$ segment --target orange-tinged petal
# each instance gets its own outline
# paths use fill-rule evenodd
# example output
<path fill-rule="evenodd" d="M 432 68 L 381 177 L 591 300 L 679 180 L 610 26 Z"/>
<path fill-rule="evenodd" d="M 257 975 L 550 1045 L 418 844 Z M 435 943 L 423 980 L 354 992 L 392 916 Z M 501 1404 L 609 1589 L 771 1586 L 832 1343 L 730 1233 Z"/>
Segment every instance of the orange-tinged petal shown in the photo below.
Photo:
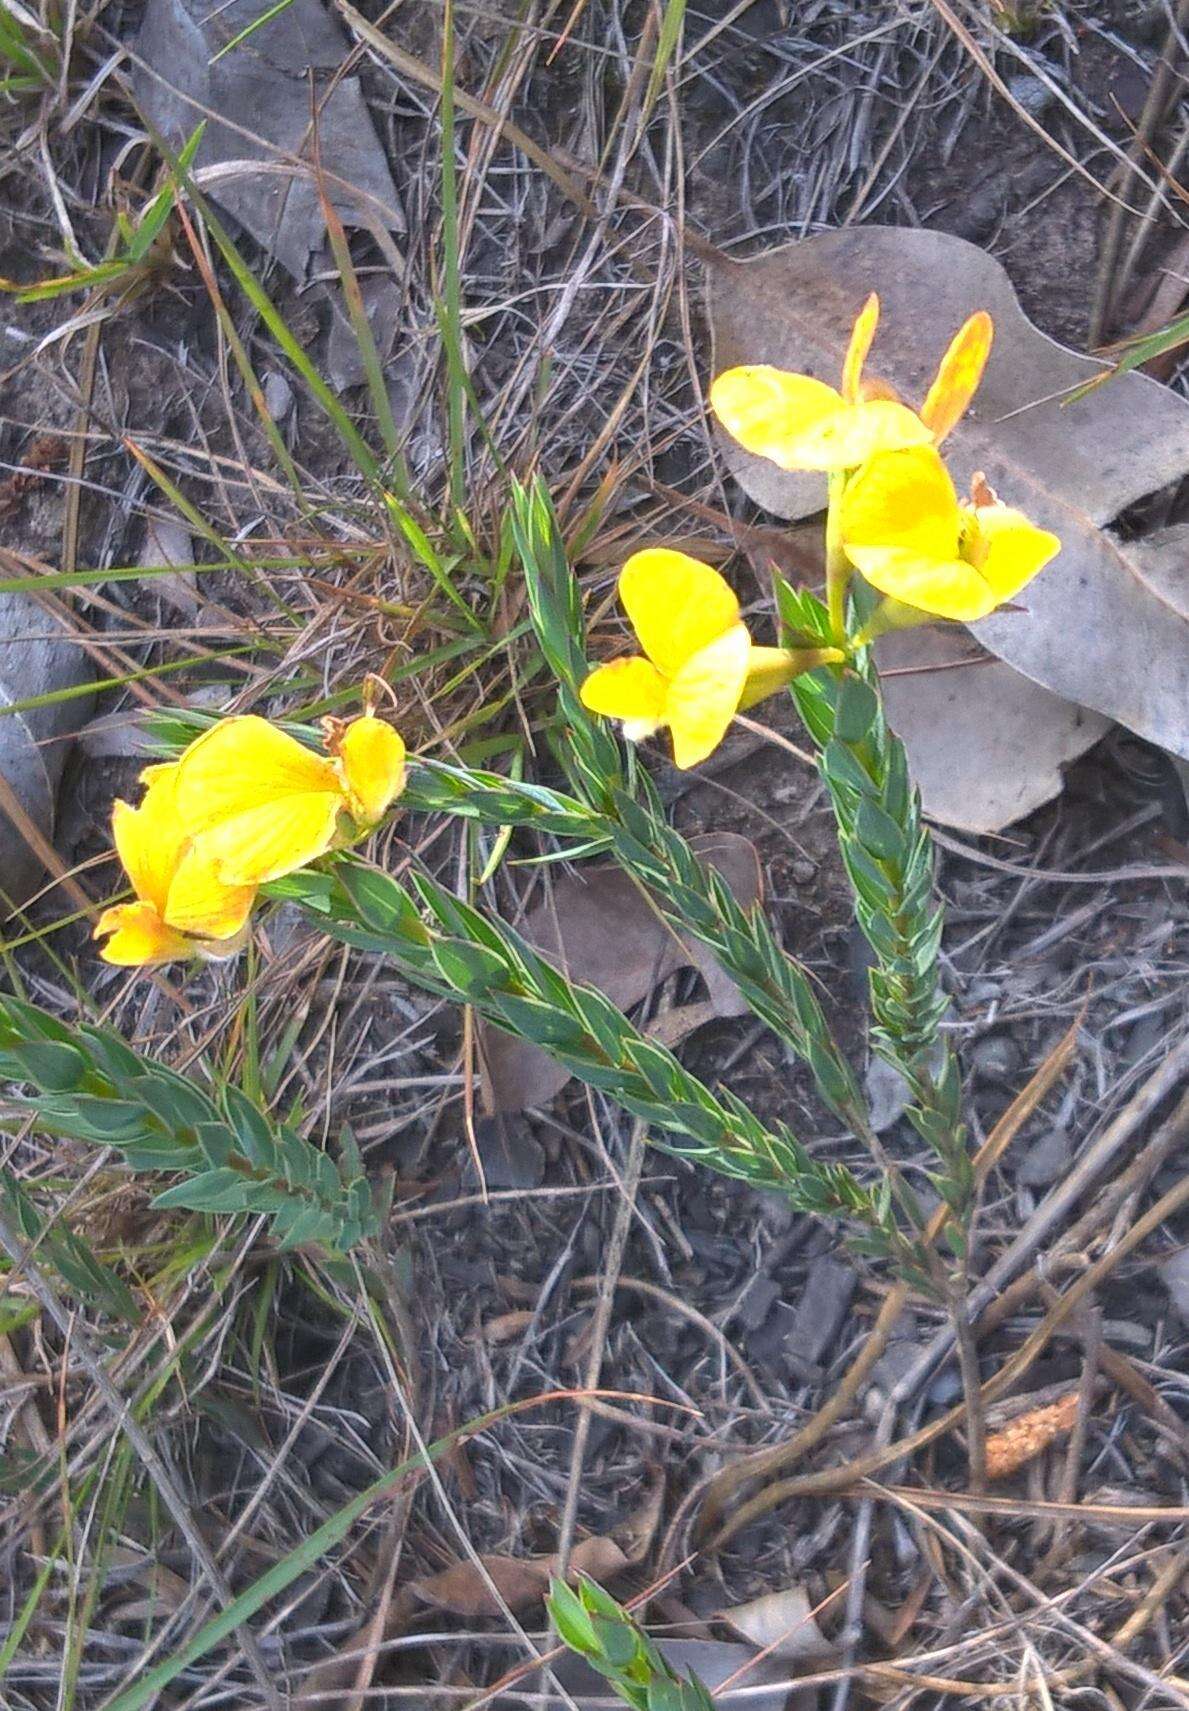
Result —
<path fill-rule="evenodd" d="M 650 661 L 639 656 L 627 656 L 601 665 L 586 678 L 580 689 L 581 702 L 591 711 L 609 717 L 650 725 L 654 729 L 663 720 L 668 682 Z"/>
<path fill-rule="evenodd" d="M 362 825 L 371 826 L 378 822 L 404 787 L 406 776 L 406 747 L 399 733 L 387 722 L 370 713 L 351 721 L 339 739 L 335 750 L 351 800 L 352 812 Z"/>
<path fill-rule="evenodd" d="M 151 966 L 197 955 L 197 946 L 166 925 L 151 903 L 140 901 L 111 906 L 102 913 L 94 931 L 94 937 L 107 939 L 99 954 L 102 960 L 115 965 L 128 967 Z"/>
<path fill-rule="evenodd" d="M 325 854 L 337 840 L 339 816 L 347 806 L 341 787 L 332 792 L 294 794 L 267 801 L 209 826 L 194 839 L 195 850 L 211 862 L 221 884 L 231 887 L 254 887 L 294 872 Z"/>
<path fill-rule="evenodd" d="M 138 807 L 118 799 L 113 805 L 112 824 L 113 840 L 119 857 L 138 899 L 150 904 L 160 913 L 163 909 L 185 835 L 177 813 L 175 794 L 177 766 L 173 763 L 152 767 L 148 788 Z"/>
<path fill-rule="evenodd" d="M 844 359 L 841 390 L 843 399 L 852 404 L 858 401 L 863 367 L 870 350 L 878 324 L 880 309 L 879 299 L 877 293 L 870 293 L 854 324 Z"/>
<path fill-rule="evenodd" d="M 281 803 L 293 798 L 342 794 L 342 785 L 332 760 L 318 755 L 262 717 L 247 715 L 223 719 L 192 743 L 178 762 L 176 789 L 178 812 L 187 831 L 192 834 L 270 803 Z"/>
<path fill-rule="evenodd" d="M 675 764 L 683 769 L 698 765 L 718 747 L 738 708 L 746 679 L 751 643 L 745 624 L 738 624 L 694 655 L 669 683 L 664 719 L 671 729 Z"/>
<path fill-rule="evenodd" d="M 991 317 L 986 311 L 978 311 L 967 320 L 951 342 L 942 359 L 921 411 L 921 418 L 933 436 L 935 443 L 940 443 L 964 414 L 980 383 L 993 340 L 993 325 Z"/>
<path fill-rule="evenodd" d="M 190 846 L 182 856 L 170 885 L 163 913 L 165 924 L 182 932 L 216 940 L 232 939 L 240 932 L 248 918 L 256 896 L 255 885 L 229 886 L 221 880 L 215 860 L 206 849 Z"/>
<path fill-rule="evenodd" d="M 995 504 L 966 512 L 968 526 L 962 553 L 972 561 L 990 587 L 997 603 L 1010 600 L 1026 586 L 1060 551 L 1061 542 L 1055 534 L 1036 527 L 1020 512 L 1004 505 Z"/>
<path fill-rule="evenodd" d="M 834 388 L 814 378 L 765 365 L 750 365 L 727 370 L 713 381 L 709 395 L 711 408 L 725 430 L 747 451 L 770 460 L 785 469 L 807 468 L 797 457 L 798 442 L 810 430 L 839 412 L 843 406 L 842 396 Z"/>
<path fill-rule="evenodd" d="M 858 565 L 855 548 L 901 548 L 931 559 L 957 559 L 962 516 L 953 482 L 934 447 L 925 445 L 877 455 L 858 471 L 846 488 L 840 513 L 840 537 L 848 556 Z"/>
<path fill-rule="evenodd" d="M 927 557 L 909 548 L 869 546 L 848 548 L 848 554 L 864 578 L 880 592 L 901 603 L 942 618 L 970 622 L 986 616 L 1000 601 L 985 576 L 967 561 L 956 557 L 948 559 Z"/>
<path fill-rule="evenodd" d="M 875 455 L 927 443 L 931 436 L 919 417 L 903 403 L 887 399 L 872 399 L 842 408 L 790 439 L 786 447 L 787 468 L 828 472 L 856 468 Z"/>
<path fill-rule="evenodd" d="M 696 653 L 739 621 L 739 603 L 733 591 L 717 570 L 681 552 L 665 548 L 650 548 L 632 555 L 624 566 L 617 583 L 620 597 L 645 654 L 663 675 L 670 678 Z"/>

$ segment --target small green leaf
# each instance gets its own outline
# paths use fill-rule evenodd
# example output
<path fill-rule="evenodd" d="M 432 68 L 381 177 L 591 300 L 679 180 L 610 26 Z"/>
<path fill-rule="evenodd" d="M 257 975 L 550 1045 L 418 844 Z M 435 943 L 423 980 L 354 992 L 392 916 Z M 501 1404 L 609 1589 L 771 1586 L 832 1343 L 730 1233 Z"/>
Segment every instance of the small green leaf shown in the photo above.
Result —
<path fill-rule="evenodd" d="M 200 1123 L 195 1130 L 197 1143 L 208 1165 L 212 1167 L 222 1167 L 227 1165 L 235 1150 L 235 1138 L 227 1126 L 217 1123 Z"/>
<path fill-rule="evenodd" d="M 240 1173 L 229 1168 L 216 1168 L 193 1176 L 158 1194 L 153 1201 L 158 1209 L 177 1207 L 212 1213 L 244 1210 L 246 1190 L 251 1186 L 249 1180 Z"/>
<path fill-rule="evenodd" d="M 899 827 L 884 811 L 869 800 L 865 799 L 859 803 L 855 817 L 854 834 L 866 851 L 879 860 L 895 864 L 901 860 L 904 852 L 904 839 Z"/>
<path fill-rule="evenodd" d="M 858 743 L 868 736 L 876 722 L 879 711 L 879 701 L 875 691 L 861 677 L 848 673 L 840 682 L 835 707 L 834 730 L 837 737 L 841 742 L 852 744 Z"/>
<path fill-rule="evenodd" d="M 250 1163 L 262 1169 L 274 1170 L 277 1163 L 277 1149 L 271 1124 L 267 1116 L 237 1087 L 229 1085 L 223 1089 L 222 1101 L 225 1113 L 233 1129 L 241 1150 Z"/>
<path fill-rule="evenodd" d="M 625 1613 L 618 1610 L 613 1618 L 601 1614 L 592 1616 L 592 1623 L 599 1648 L 605 1661 L 612 1669 L 619 1670 L 625 1669 L 636 1659 L 640 1640 Z"/>
<path fill-rule="evenodd" d="M 28 1080 L 41 1091 L 51 1093 L 64 1093 L 74 1091 L 83 1080 L 86 1068 L 85 1060 L 77 1049 L 70 1045 L 47 1041 L 29 1041 L 10 1048 L 6 1055 L 18 1073 L 13 1078 Z"/>
<path fill-rule="evenodd" d="M 571 1588 L 555 1578 L 552 1582 L 546 1605 L 562 1641 L 573 1650 L 585 1656 L 597 1650 L 597 1641 L 592 1623 L 581 1601 Z"/>

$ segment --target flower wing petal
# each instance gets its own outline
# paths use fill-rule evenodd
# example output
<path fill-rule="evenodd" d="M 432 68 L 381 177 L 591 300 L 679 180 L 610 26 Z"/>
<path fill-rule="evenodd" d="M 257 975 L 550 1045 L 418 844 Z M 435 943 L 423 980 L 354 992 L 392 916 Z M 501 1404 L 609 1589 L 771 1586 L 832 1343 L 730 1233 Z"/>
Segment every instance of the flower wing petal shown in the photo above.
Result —
<path fill-rule="evenodd" d="M 102 960 L 117 966 L 131 967 L 150 966 L 196 955 L 196 947 L 179 933 L 167 927 L 151 903 L 139 901 L 111 906 L 102 912 L 94 931 L 94 937 L 107 939 L 99 954 Z"/>
<path fill-rule="evenodd" d="M 978 568 L 990 586 L 998 603 L 1012 598 L 1057 555 L 1061 546 L 1059 537 L 1032 524 L 1022 513 L 1002 504 L 978 508 L 973 515 L 980 551 L 977 555 Z"/>
<path fill-rule="evenodd" d="M 340 788 L 335 791 L 294 795 L 263 803 L 210 826 L 195 839 L 195 849 L 212 864 L 220 882 L 227 887 L 253 887 L 299 870 L 328 851 L 336 837 L 338 816 L 346 805 Z"/>
<path fill-rule="evenodd" d="M 921 418 L 937 444 L 942 441 L 965 412 L 980 383 L 993 340 L 993 322 L 987 311 L 979 311 L 969 318 L 954 337 L 942 359 L 921 411 Z"/>
<path fill-rule="evenodd" d="M 868 296 L 853 326 L 843 364 L 841 393 L 845 402 L 852 404 L 858 401 L 863 367 L 870 350 L 878 324 L 880 308 L 878 295 L 873 292 Z"/>
<path fill-rule="evenodd" d="M 113 804 L 112 831 L 116 851 L 138 898 L 162 912 L 185 835 L 178 817 L 175 798 L 176 764 L 155 766 L 142 802 L 135 807 L 120 799 Z"/>
<path fill-rule="evenodd" d="M 736 595 L 717 570 L 681 552 L 665 548 L 650 548 L 632 555 L 624 566 L 618 581 L 619 594 L 645 654 L 665 677 L 671 678 L 694 654 L 739 622 L 740 610 Z"/>
<path fill-rule="evenodd" d="M 739 706 L 747 675 L 751 645 L 746 626 L 740 623 L 693 655 L 669 685 L 664 718 L 672 732 L 675 764 L 680 768 L 691 768 L 707 758 L 721 742 Z"/>
<path fill-rule="evenodd" d="M 970 563 L 958 558 L 930 558 L 910 548 L 870 546 L 848 548 L 848 555 L 866 580 L 880 592 L 905 605 L 941 618 L 970 622 L 986 616 L 998 603 L 998 598 L 985 576 Z"/>
<path fill-rule="evenodd" d="M 343 790 L 334 766 L 329 759 L 319 756 L 263 718 L 251 714 L 224 719 L 204 733 L 186 750 L 179 761 L 176 780 L 176 801 L 182 824 L 191 835 L 265 804 L 308 795 L 319 796 Z"/>
<path fill-rule="evenodd" d="M 232 938 L 240 931 L 249 916 L 256 894 L 255 885 L 229 886 L 220 878 L 215 859 L 205 848 L 191 846 L 182 857 L 175 872 L 162 913 L 167 926 L 189 934 L 219 940 Z"/>
<path fill-rule="evenodd" d="M 352 721 L 343 733 L 336 751 L 353 805 L 365 825 L 375 826 L 404 787 L 406 775 L 406 746 L 399 733 L 384 720 L 369 713 Z"/>
<path fill-rule="evenodd" d="M 807 468 L 797 457 L 802 436 L 844 409 L 842 397 L 834 388 L 812 377 L 788 372 L 766 365 L 750 365 L 727 370 L 713 381 L 709 395 L 711 408 L 725 431 L 747 451 L 770 460 L 786 470 Z"/>
<path fill-rule="evenodd" d="M 664 718 L 667 681 L 650 661 L 639 656 L 628 656 L 599 665 L 584 681 L 579 692 L 582 703 L 592 712 L 617 719 L 651 722 L 654 726 Z"/>

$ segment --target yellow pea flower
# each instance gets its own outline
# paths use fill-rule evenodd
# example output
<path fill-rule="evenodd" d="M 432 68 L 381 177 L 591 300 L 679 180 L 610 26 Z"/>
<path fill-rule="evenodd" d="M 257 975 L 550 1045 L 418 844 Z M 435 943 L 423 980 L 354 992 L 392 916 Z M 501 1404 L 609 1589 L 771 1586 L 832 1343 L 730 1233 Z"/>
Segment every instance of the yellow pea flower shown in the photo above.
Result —
<path fill-rule="evenodd" d="M 581 686 L 581 702 L 593 712 L 621 720 L 628 738 L 635 741 L 667 726 L 672 736 L 675 764 L 684 770 L 706 759 L 720 743 L 734 715 L 790 681 L 798 672 L 844 656 L 835 649 L 796 652 L 753 645 L 733 590 L 714 568 L 672 549 L 655 548 L 632 555 L 619 575 L 618 592 L 643 650 L 643 656 L 627 656 L 597 667 Z"/>
<path fill-rule="evenodd" d="M 183 824 L 226 884 L 259 885 L 289 874 L 375 826 L 404 787 L 406 748 L 394 727 L 369 712 L 349 722 L 326 720 L 328 755 L 319 755 L 266 720 L 253 714 L 224 719 L 193 742 L 178 761 L 177 804 Z"/>
<path fill-rule="evenodd" d="M 117 800 L 112 817 L 113 841 L 137 897 L 135 902 L 112 905 L 102 913 L 93 936 L 107 940 L 100 953 L 103 960 L 121 966 L 150 966 L 193 956 L 220 957 L 237 952 L 255 896 L 254 885 L 229 886 L 220 879 L 210 858 L 194 846 L 177 810 L 177 763 L 147 769 L 148 788 L 139 807 Z"/>
<path fill-rule="evenodd" d="M 1011 600 L 1061 549 L 1058 536 L 1034 526 L 1023 514 L 1001 503 L 978 477 L 973 502 L 962 505 L 946 468 L 934 447 L 920 446 L 876 455 L 850 480 L 841 504 L 840 535 L 843 551 L 867 581 L 894 602 L 934 616 L 968 622 L 983 618 L 1005 601 Z M 904 621 L 903 616 L 885 612 L 883 621 L 875 620 L 863 639 Z"/>
<path fill-rule="evenodd" d="M 877 452 L 940 442 L 963 414 L 979 384 L 993 338 L 991 316 L 981 311 L 969 318 L 950 343 L 920 411 L 912 411 L 879 382 L 865 382 L 861 374 L 879 322 L 879 299 L 872 293 L 855 322 L 845 357 L 840 391 L 812 377 L 764 365 L 740 366 L 718 375 L 710 389 L 710 406 L 727 432 L 748 451 L 768 459 L 787 470 L 832 472 L 856 468 Z"/>

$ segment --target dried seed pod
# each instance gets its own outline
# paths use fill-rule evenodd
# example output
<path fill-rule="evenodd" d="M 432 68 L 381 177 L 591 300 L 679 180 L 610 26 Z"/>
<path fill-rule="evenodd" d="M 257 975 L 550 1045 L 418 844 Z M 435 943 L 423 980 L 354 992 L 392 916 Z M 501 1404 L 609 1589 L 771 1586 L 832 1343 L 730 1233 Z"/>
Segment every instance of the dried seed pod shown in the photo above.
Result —
<path fill-rule="evenodd" d="M 999 1479 L 1009 1477 L 1041 1453 L 1059 1438 L 1071 1431 L 1077 1414 L 1078 1392 L 1073 1390 L 1054 1403 L 1033 1409 L 1017 1417 L 1001 1430 L 988 1438 L 986 1446 L 986 1469 L 989 1479 Z"/>

